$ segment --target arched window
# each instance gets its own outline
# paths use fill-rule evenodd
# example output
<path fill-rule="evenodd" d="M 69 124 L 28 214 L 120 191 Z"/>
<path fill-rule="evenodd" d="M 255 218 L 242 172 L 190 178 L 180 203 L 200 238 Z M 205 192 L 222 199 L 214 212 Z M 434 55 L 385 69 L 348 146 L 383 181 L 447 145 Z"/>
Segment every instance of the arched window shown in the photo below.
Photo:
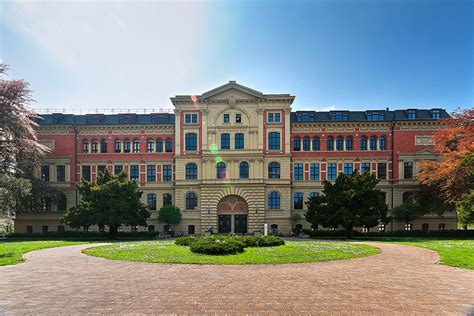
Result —
<path fill-rule="evenodd" d="M 124 152 L 126 153 L 130 153 L 131 151 L 131 144 L 130 140 L 126 139 L 124 142 Z"/>
<path fill-rule="evenodd" d="M 343 138 L 342 136 L 338 136 L 336 140 L 336 150 L 338 151 L 342 151 L 343 149 Z"/>
<path fill-rule="evenodd" d="M 102 139 L 100 143 L 100 152 L 103 153 L 107 153 L 107 143 L 105 139 Z"/>
<path fill-rule="evenodd" d="M 303 151 L 310 151 L 310 138 L 307 136 L 306 135 L 303 139 Z"/>
<path fill-rule="evenodd" d="M 377 150 L 377 138 L 376 136 L 372 136 L 370 139 L 369 143 L 370 145 L 370 150 L 373 151 Z"/>
<path fill-rule="evenodd" d="M 99 144 L 97 140 L 93 140 L 92 143 L 92 148 L 91 152 L 93 153 L 97 153 L 98 151 Z"/>
<path fill-rule="evenodd" d="M 270 162 L 268 166 L 268 178 L 271 179 L 280 179 L 280 164 L 277 162 Z"/>
<path fill-rule="evenodd" d="M 386 148 L 386 140 L 385 136 L 382 136 L 379 140 L 379 147 L 381 151 L 384 151 Z"/>
<path fill-rule="evenodd" d="M 274 191 L 270 193 L 268 197 L 268 208 L 271 209 L 280 209 L 280 193 L 276 191 Z"/>
<path fill-rule="evenodd" d="M 359 141 L 360 141 L 360 150 L 365 151 L 367 150 L 367 138 L 366 136 L 362 136 Z"/>
<path fill-rule="evenodd" d="M 314 198 L 320 195 L 319 194 L 318 192 L 310 192 L 309 196 L 310 198 Z"/>
<path fill-rule="evenodd" d="M 122 144 L 121 140 L 117 139 L 116 139 L 114 143 L 114 152 L 117 153 L 121 153 L 122 149 Z"/>
<path fill-rule="evenodd" d="M 268 135 L 268 149 L 271 150 L 280 150 L 280 133 L 278 132 L 270 132 Z"/>
<path fill-rule="evenodd" d="M 135 141 L 134 139 L 133 146 L 133 152 L 135 153 L 139 153 L 140 151 L 140 142 L 137 138 Z"/>
<path fill-rule="evenodd" d="M 193 192 L 190 192 L 186 194 L 186 209 L 191 210 L 196 208 L 198 204 L 198 201 L 197 194 Z"/>
<path fill-rule="evenodd" d="M 226 164 L 223 162 L 219 162 L 216 167 L 217 180 L 218 179 L 226 179 Z"/>
<path fill-rule="evenodd" d="M 297 135 L 295 138 L 294 136 L 293 143 L 293 150 L 296 151 L 300 151 L 301 149 L 301 141 L 299 137 Z"/>
<path fill-rule="evenodd" d="M 236 133 L 235 136 L 235 149 L 244 149 L 244 134 L 242 133 Z"/>
<path fill-rule="evenodd" d="M 327 139 L 326 143 L 327 151 L 334 151 L 334 138 L 331 136 L 330 135 Z"/>
<path fill-rule="evenodd" d="M 196 151 L 197 149 L 197 134 L 195 133 L 186 133 L 185 138 L 185 150 L 188 151 Z"/>
<path fill-rule="evenodd" d="M 167 138 L 165 144 L 165 152 L 173 152 L 173 143 L 171 138 Z"/>
<path fill-rule="evenodd" d="M 163 140 L 160 138 L 159 137 L 156 141 L 156 152 L 163 152 Z"/>
<path fill-rule="evenodd" d="M 239 175 L 240 179 L 248 179 L 249 177 L 249 164 L 246 162 L 244 161 L 240 163 L 239 168 Z"/>
<path fill-rule="evenodd" d="M 230 149 L 230 134 L 226 133 L 222 133 L 224 134 L 221 134 L 221 149 L 224 150 Z"/>
<path fill-rule="evenodd" d="M 185 169 L 185 174 L 186 180 L 196 180 L 197 178 L 197 173 L 198 169 L 197 164 L 193 163 L 187 163 Z"/>
<path fill-rule="evenodd" d="M 147 142 L 147 152 L 149 153 L 154 152 L 154 143 L 153 139 L 148 139 Z"/>
<path fill-rule="evenodd" d="M 346 139 L 346 151 L 352 151 L 353 149 L 353 138 L 351 136 L 347 136 Z"/>
<path fill-rule="evenodd" d="M 312 143 L 312 150 L 315 151 L 319 151 L 320 149 L 320 138 L 316 136 L 314 138 L 313 136 Z"/>
<path fill-rule="evenodd" d="M 89 144 L 88 140 L 83 140 L 82 144 L 83 148 L 82 152 L 85 153 L 89 153 Z"/>

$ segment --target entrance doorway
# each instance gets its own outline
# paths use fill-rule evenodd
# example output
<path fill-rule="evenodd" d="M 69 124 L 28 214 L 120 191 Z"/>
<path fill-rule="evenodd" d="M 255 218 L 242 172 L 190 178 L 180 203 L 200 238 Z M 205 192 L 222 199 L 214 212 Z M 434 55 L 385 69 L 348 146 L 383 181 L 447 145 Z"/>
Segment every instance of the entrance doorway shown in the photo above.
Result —
<path fill-rule="evenodd" d="M 230 195 L 223 198 L 218 205 L 217 212 L 218 210 L 218 232 L 224 234 L 232 233 L 239 234 L 246 234 L 248 231 L 248 206 L 244 199 L 239 196 L 234 195 Z"/>

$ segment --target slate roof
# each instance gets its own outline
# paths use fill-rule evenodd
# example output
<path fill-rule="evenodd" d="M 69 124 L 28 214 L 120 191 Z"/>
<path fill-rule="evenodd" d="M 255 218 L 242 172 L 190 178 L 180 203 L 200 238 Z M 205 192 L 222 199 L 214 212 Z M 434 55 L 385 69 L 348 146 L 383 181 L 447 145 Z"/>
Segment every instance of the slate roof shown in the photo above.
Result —
<path fill-rule="evenodd" d="M 167 113 L 143 114 L 128 113 L 124 114 L 92 114 L 78 115 L 70 114 L 54 113 L 52 114 L 40 114 L 41 118 L 37 121 L 39 125 L 107 125 L 130 124 L 151 124 L 170 125 L 174 125 L 175 121 L 175 115 Z"/>

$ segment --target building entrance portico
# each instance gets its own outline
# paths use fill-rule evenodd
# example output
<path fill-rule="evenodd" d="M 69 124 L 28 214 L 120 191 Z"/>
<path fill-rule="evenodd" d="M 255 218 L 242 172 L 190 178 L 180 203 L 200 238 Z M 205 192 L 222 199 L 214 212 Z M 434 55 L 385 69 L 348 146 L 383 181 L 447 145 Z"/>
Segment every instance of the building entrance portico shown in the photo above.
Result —
<path fill-rule="evenodd" d="M 236 195 L 229 195 L 221 199 L 219 203 L 217 208 L 218 218 L 218 233 L 226 234 L 230 233 L 241 234 L 246 234 L 248 231 L 248 205 L 245 200 L 241 197 Z"/>

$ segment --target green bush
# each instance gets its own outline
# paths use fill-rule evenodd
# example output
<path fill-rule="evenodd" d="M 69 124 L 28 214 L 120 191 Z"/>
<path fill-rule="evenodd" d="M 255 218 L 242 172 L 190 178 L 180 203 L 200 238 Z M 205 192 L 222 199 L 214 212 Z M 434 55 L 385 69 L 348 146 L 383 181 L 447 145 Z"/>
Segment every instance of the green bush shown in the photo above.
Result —
<path fill-rule="evenodd" d="M 285 241 L 281 238 L 277 236 L 263 236 L 258 239 L 258 243 L 257 246 L 260 247 L 267 247 L 284 245 L 285 243 Z"/>
<path fill-rule="evenodd" d="M 195 242 L 195 241 L 199 239 L 197 237 L 189 236 L 181 236 L 183 237 L 178 237 L 175 242 L 175 244 L 182 246 L 191 246 L 191 244 Z"/>
<path fill-rule="evenodd" d="M 256 247 L 258 246 L 258 242 L 260 238 L 261 237 L 253 236 L 243 236 L 238 238 L 247 246 L 245 247 Z"/>
<path fill-rule="evenodd" d="M 212 255 L 216 255 L 233 254 L 243 252 L 245 244 L 237 238 L 233 237 L 226 237 L 220 236 L 216 237 L 212 236 L 213 237 L 207 237 L 201 238 L 192 243 L 190 247 L 190 250 L 195 253 L 205 254 Z"/>

